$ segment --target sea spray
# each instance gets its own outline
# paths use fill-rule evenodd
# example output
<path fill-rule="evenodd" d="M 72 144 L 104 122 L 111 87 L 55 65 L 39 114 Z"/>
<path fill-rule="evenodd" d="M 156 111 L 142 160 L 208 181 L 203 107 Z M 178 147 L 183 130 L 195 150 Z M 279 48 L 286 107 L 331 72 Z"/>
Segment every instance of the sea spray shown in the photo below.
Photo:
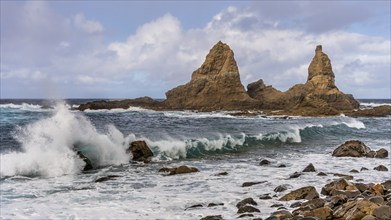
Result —
<path fill-rule="evenodd" d="M 52 116 L 18 128 L 14 138 L 20 142 L 22 147 L 22 152 L 13 152 L 1 155 L 1 168 L 0 173 L 2 177 L 7 176 L 21 175 L 30 176 L 40 175 L 45 176 L 58 176 L 80 172 L 85 163 L 76 155 L 76 151 L 81 150 L 92 162 L 94 167 L 110 165 L 117 165 L 129 162 L 130 156 L 125 153 L 130 137 L 125 138 L 121 132 L 113 126 L 109 125 L 105 133 L 99 133 L 88 119 L 82 115 L 70 112 L 64 104 L 57 104 Z"/>

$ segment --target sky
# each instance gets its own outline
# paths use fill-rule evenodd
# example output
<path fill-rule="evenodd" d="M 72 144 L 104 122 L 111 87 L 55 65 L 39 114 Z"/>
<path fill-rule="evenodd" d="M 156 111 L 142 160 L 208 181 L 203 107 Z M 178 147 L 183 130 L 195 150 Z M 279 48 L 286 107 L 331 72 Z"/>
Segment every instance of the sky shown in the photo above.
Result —
<path fill-rule="evenodd" d="M 229 45 L 234 52 L 243 86 L 262 78 L 266 84 L 284 91 L 296 84 L 306 82 L 308 70 L 316 45 L 321 45 L 331 60 L 337 86 L 341 91 L 351 94 L 356 98 L 391 98 L 391 42 L 390 38 L 391 2 L 387 1 L 11 1 L 1 0 L 0 22 L 1 98 L 134 98 L 144 96 L 156 98 L 165 98 L 165 91 L 190 81 L 192 72 L 202 64 L 211 47 L 220 40 Z"/>

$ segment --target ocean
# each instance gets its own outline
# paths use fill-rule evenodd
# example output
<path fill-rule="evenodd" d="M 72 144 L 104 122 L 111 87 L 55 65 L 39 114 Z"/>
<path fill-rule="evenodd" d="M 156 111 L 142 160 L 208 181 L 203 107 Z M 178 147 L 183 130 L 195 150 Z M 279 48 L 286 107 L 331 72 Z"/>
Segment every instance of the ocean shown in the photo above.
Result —
<path fill-rule="evenodd" d="M 385 148 L 390 152 L 391 142 L 391 117 L 350 118 L 343 115 L 334 117 L 235 117 L 226 112 L 155 111 L 132 107 L 128 109 L 98 110 L 81 112 L 71 109 L 90 100 L 24 100 L 1 99 L 0 104 L 0 147 L 1 159 L 0 176 L 1 208 L 0 219 L 199 219 L 208 215 L 221 215 L 226 219 L 238 218 L 236 204 L 244 198 L 253 197 L 262 213 L 254 213 L 255 217 L 266 218 L 277 209 L 271 205 L 281 203 L 289 210 L 290 202 L 279 202 L 278 198 L 287 192 L 276 193 L 272 190 L 279 185 L 286 184 L 290 190 L 309 185 L 315 186 L 319 193 L 324 184 L 336 178 L 330 173 L 342 173 L 354 176 L 354 181 L 381 182 L 390 179 L 390 172 L 379 172 L 372 169 L 381 164 L 391 169 L 390 156 L 384 159 L 364 158 L 336 158 L 331 156 L 332 151 L 347 140 L 360 140 L 374 150 Z M 132 156 L 126 153 L 129 143 L 136 140 L 145 140 L 155 155 L 149 164 L 130 162 Z M 201 172 L 179 175 L 168 176 L 158 172 L 161 167 L 175 167 L 185 165 L 198 168 Z M 326 176 L 318 176 L 314 173 L 306 173 L 293 180 L 288 178 L 290 174 L 304 169 L 309 163 L 313 163 L 317 171 L 330 174 Z M 391 105 L 391 100 L 359 100 L 363 109 L 384 104 Z M 84 162 L 76 156 L 76 151 L 80 151 L 92 161 L 95 170 L 83 172 Z M 115 179 L 103 182 L 95 182 L 98 178 L 117 174 Z M 259 166 L 261 159 L 271 160 L 270 166 Z M 243 182 L 263 182 L 249 187 L 242 187 Z M 262 194 L 268 194 L 273 198 L 267 200 L 259 199 Z M 369 169 L 356 173 L 349 173 L 353 168 L 360 171 L 363 166 Z M 213 207 L 207 207 L 209 203 L 224 203 Z M 215 175 L 222 172 L 228 172 L 225 176 Z M 195 205 L 203 206 L 190 208 Z"/>

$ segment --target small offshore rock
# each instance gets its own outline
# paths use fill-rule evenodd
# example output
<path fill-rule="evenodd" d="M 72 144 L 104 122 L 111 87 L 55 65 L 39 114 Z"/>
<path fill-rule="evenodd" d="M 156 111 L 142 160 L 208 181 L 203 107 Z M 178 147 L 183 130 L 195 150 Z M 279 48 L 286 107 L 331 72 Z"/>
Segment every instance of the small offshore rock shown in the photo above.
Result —
<path fill-rule="evenodd" d="M 249 212 L 249 213 L 256 212 L 260 212 L 260 210 L 252 206 L 245 205 L 240 207 L 239 208 L 237 212 L 239 214 Z"/>
<path fill-rule="evenodd" d="M 223 217 L 220 215 L 214 215 L 212 216 L 207 216 L 200 219 L 201 220 L 223 220 Z"/>
<path fill-rule="evenodd" d="M 279 203 L 278 204 L 274 204 L 269 207 L 282 207 L 284 205 Z"/>
<path fill-rule="evenodd" d="M 83 171 L 85 171 L 92 170 L 93 168 L 91 161 L 83 154 L 82 153 L 81 151 L 77 151 L 77 156 L 82 160 L 85 162 L 85 167 L 84 165 Z"/>
<path fill-rule="evenodd" d="M 374 170 L 381 171 L 388 171 L 388 168 L 383 165 L 378 165 L 380 166 L 375 167 Z"/>
<path fill-rule="evenodd" d="M 315 198 L 319 198 L 319 195 L 314 186 L 308 186 L 307 187 L 303 187 L 293 191 L 285 195 L 278 200 L 283 201 L 297 200 L 304 199 L 310 200 Z"/>
<path fill-rule="evenodd" d="M 323 172 L 320 172 L 316 175 L 319 176 L 327 176 L 327 174 Z"/>
<path fill-rule="evenodd" d="M 215 175 L 216 176 L 224 176 L 228 175 L 228 172 L 222 172 Z"/>
<path fill-rule="evenodd" d="M 247 187 L 255 185 L 260 184 L 267 182 L 268 181 L 260 181 L 258 182 L 244 182 L 242 185 L 242 187 Z"/>
<path fill-rule="evenodd" d="M 288 184 L 285 184 L 277 186 L 274 190 L 274 192 L 281 192 L 287 190 L 289 185 Z"/>
<path fill-rule="evenodd" d="M 359 157 L 384 158 L 388 157 L 388 152 L 387 150 L 383 148 L 377 151 L 373 151 L 362 142 L 358 140 L 350 140 L 341 145 L 333 151 L 332 156 L 339 157 Z"/>
<path fill-rule="evenodd" d="M 220 206 L 224 206 L 224 203 L 209 203 L 207 207 L 211 207 Z"/>
<path fill-rule="evenodd" d="M 273 212 L 271 215 L 271 216 L 276 217 L 279 219 L 288 219 L 292 217 L 293 217 L 292 213 L 286 210 L 281 210 L 279 211 Z"/>
<path fill-rule="evenodd" d="M 146 163 L 150 162 L 152 157 L 153 157 L 153 153 L 146 143 L 145 141 L 133 141 L 132 143 L 131 141 L 129 148 L 127 149 L 127 153 L 131 153 L 133 155 L 133 159 L 131 160 L 138 161 L 142 161 L 145 163 Z"/>
<path fill-rule="evenodd" d="M 185 210 L 197 208 L 200 208 L 204 206 L 201 204 L 194 204 L 196 205 L 192 205 L 186 208 Z"/>
<path fill-rule="evenodd" d="M 299 202 L 295 202 L 290 205 L 290 208 L 296 208 L 301 206 L 302 204 L 302 202 L 298 201 Z"/>
<path fill-rule="evenodd" d="M 334 173 L 333 175 L 339 177 L 341 177 L 347 180 L 352 180 L 354 177 L 350 175 L 342 174 L 338 173 Z"/>
<path fill-rule="evenodd" d="M 382 148 L 377 151 L 376 152 L 375 157 L 378 158 L 387 158 L 388 156 L 388 151 L 386 149 Z"/>
<path fill-rule="evenodd" d="M 360 171 L 364 171 L 369 170 L 368 168 L 364 167 L 363 166 L 360 170 Z"/>
<path fill-rule="evenodd" d="M 168 172 L 169 174 L 169 175 L 186 174 L 186 173 L 199 172 L 198 168 L 185 166 L 179 166 L 181 167 L 173 168 L 167 168 L 165 167 L 160 169 L 158 172 Z"/>
<path fill-rule="evenodd" d="M 285 168 L 287 166 L 285 164 L 282 164 L 278 165 L 278 168 Z"/>
<path fill-rule="evenodd" d="M 302 172 L 316 172 L 316 170 L 313 164 L 311 162 L 308 166 L 307 164 L 307 168 L 306 166 Z"/>
<path fill-rule="evenodd" d="M 300 172 L 296 172 L 292 174 L 289 176 L 290 179 L 295 178 L 297 178 L 301 176 L 301 173 Z"/>
<path fill-rule="evenodd" d="M 269 195 L 267 194 L 263 194 L 265 195 L 262 195 L 258 198 L 262 200 L 268 200 L 273 198 Z"/>
<path fill-rule="evenodd" d="M 254 205 L 258 205 L 257 204 L 254 200 L 253 198 L 249 197 L 247 198 L 242 200 L 238 203 L 237 203 L 236 207 L 239 208 L 248 204 Z"/>
<path fill-rule="evenodd" d="M 359 171 L 355 169 L 353 169 L 348 172 L 352 173 L 359 173 Z"/>
<path fill-rule="evenodd" d="M 109 176 L 101 177 L 95 180 L 96 183 L 100 182 L 109 181 L 107 180 L 112 180 L 118 177 L 122 177 L 121 176 L 115 175 L 107 175 Z"/>
<path fill-rule="evenodd" d="M 270 163 L 270 161 L 265 159 L 261 160 L 263 161 L 260 161 L 259 165 L 262 166 L 269 165 Z"/>

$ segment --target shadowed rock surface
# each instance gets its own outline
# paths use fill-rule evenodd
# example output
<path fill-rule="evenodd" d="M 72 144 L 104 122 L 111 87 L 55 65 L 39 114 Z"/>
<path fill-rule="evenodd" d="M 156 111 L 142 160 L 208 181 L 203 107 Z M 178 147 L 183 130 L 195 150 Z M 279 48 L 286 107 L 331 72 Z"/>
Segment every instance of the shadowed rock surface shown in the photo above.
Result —
<path fill-rule="evenodd" d="M 135 141 L 130 143 L 130 147 L 127 149 L 127 153 L 131 152 L 131 153 L 133 156 L 133 160 L 136 161 L 142 161 L 146 163 L 150 162 L 152 157 L 153 157 L 153 153 L 146 143 L 145 141 Z"/>

